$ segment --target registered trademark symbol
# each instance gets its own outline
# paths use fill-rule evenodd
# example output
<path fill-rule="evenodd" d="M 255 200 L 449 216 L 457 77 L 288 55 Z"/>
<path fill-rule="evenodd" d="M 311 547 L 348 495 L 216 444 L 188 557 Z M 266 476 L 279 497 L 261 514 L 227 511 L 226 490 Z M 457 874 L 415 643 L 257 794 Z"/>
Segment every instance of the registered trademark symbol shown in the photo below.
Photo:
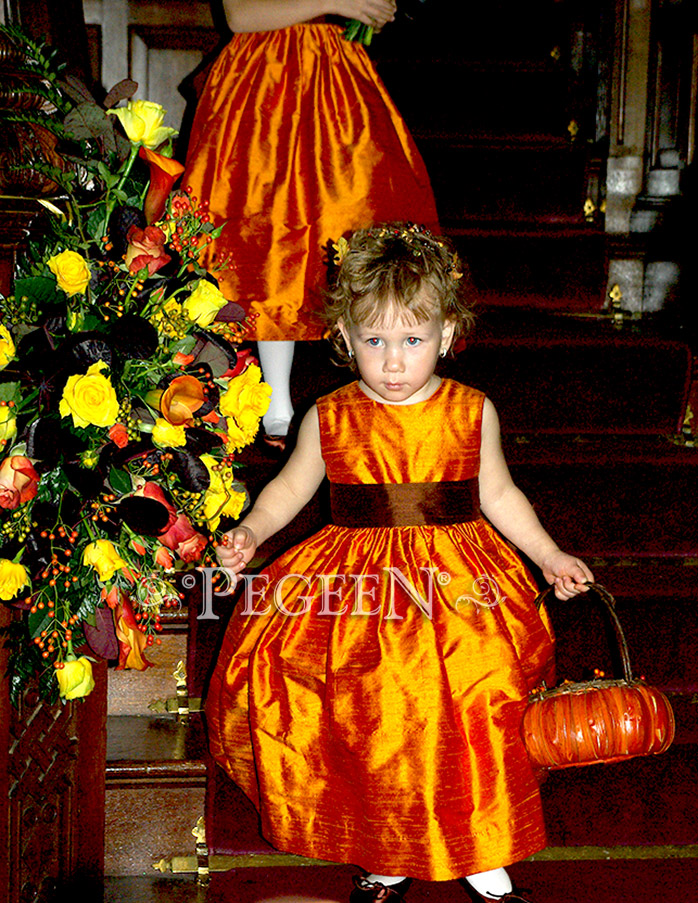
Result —
<path fill-rule="evenodd" d="M 447 572 L 439 572 L 437 576 L 438 583 L 444 586 L 451 582 L 451 575 Z"/>

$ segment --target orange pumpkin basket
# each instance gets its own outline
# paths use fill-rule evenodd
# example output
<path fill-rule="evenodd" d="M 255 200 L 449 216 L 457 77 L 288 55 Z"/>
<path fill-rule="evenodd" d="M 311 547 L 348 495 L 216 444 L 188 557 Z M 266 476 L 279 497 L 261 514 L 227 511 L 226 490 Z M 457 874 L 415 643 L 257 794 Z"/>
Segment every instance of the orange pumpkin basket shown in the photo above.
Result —
<path fill-rule="evenodd" d="M 662 692 L 639 679 L 633 678 L 626 639 L 615 609 L 615 599 L 605 588 L 597 584 L 590 584 L 590 590 L 605 604 L 612 623 L 619 648 L 623 677 L 574 683 L 566 682 L 555 688 L 536 690 L 530 695 L 523 721 L 523 738 L 531 763 L 539 768 L 556 769 L 623 761 L 637 756 L 654 755 L 667 751 L 675 736 L 674 714 L 668 699 Z M 536 601 L 538 607 L 554 588 L 550 587 L 540 594 Z"/>

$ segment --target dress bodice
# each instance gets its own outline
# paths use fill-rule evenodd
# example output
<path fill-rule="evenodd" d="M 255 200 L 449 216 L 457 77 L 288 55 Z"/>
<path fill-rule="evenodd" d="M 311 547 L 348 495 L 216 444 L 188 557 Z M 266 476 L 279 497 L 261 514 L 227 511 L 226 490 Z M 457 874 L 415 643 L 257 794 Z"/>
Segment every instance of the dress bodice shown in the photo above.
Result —
<path fill-rule="evenodd" d="M 446 378 L 427 400 L 408 405 L 383 404 L 369 399 L 356 381 L 318 400 L 322 452 L 330 483 L 427 483 L 447 481 L 464 481 L 477 477 L 479 472 L 481 423 L 484 395 L 479 391 Z"/>

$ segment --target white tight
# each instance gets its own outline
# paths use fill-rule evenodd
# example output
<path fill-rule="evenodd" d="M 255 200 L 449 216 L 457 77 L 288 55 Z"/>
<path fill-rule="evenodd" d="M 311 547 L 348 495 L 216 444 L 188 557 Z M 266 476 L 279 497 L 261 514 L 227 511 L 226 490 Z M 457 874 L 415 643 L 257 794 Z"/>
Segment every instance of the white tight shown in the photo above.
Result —
<path fill-rule="evenodd" d="M 477 892 L 486 897 L 497 898 L 512 891 L 512 883 L 504 867 L 468 876 L 466 879 Z M 365 877 L 368 882 L 381 884 L 388 886 L 396 884 L 404 880 L 404 876 L 400 877 L 370 874 Z"/>
<path fill-rule="evenodd" d="M 290 393 L 290 376 L 294 353 L 294 341 L 259 341 L 258 346 L 259 358 L 264 380 L 272 387 L 272 395 L 269 409 L 262 419 L 265 432 L 269 435 L 283 436 L 287 435 L 293 414 L 293 410 Z"/>

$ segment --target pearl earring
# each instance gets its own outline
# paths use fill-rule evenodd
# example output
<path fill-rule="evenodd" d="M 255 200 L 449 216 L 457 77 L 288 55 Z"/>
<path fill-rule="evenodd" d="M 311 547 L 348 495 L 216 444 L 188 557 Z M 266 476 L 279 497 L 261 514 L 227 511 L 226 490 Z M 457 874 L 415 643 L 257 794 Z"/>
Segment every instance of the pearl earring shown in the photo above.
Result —
<path fill-rule="evenodd" d="M 446 348 L 442 348 L 439 355 L 441 358 L 445 358 L 448 352 L 448 349 Z"/>
<path fill-rule="evenodd" d="M 352 349 L 350 348 L 348 349 L 347 350 L 348 357 L 350 360 L 354 358 L 354 353 Z"/>

